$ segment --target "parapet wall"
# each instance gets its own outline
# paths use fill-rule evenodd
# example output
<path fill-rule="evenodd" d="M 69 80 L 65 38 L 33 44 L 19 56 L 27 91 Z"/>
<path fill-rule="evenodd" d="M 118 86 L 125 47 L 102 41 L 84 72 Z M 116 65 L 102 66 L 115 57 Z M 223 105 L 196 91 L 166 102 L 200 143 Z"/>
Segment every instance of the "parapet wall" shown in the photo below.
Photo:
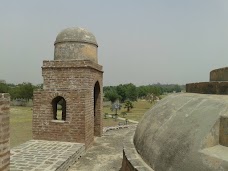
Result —
<path fill-rule="evenodd" d="M 10 102 L 10 98 L 9 94 L 0 94 L 0 171 L 9 171 L 10 159 L 10 143 L 9 139 L 10 135 L 9 130 L 9 118 Z"/>
<path fill-rule="evenodd" d="M 186 84 L 186 92 L 192 93 L 209 94 L 218 94 L 227 95 L 228 93 L 228 67 L 226 67 L 224 68 L 216 69 L 211 71 L 210 74 L 210 82 L 206 82 L 192 83 Z"/>
<path fill-rule="evenodd" d="M 186 84 L 186 92 L 194 93 L 207 94 L 221 94 L 225 95 L 228 94 L 228 82 L 224 82 L 226 81 L 222 82 L 206 82 L 194 83 Z"/>
<path fill-rule="evenodd" d="M 213 70 L 210 72 L 210 81 L 228 81 L 228 67 L 224 67 L 226 68 L 221 68 Z"/>
<path fill-rule="evenodd" d="M 132 129 L 126 136 L 124 139 L 123 146 L 124 146 L 123 151 L 123 159 L 122 164 L 121 171 L 155 171 L 147 165 L 142 159 L 141 157 L 136 150 L 136 149 L 133 142 L 133 138 L 135 130 L 136 129 Z"/>

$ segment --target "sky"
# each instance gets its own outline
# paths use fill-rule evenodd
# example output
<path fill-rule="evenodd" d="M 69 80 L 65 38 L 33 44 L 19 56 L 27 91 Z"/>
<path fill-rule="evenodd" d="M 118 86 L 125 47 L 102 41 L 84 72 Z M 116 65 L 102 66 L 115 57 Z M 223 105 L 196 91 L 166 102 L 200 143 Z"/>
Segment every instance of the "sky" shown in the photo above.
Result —
<path fill-rule="evenodd" d="M 70 27 L 81 27 L 85 28 L 94 34 L 98 43 L 98 63 L 103 66 L 104 74 L 104 86 L 132 83 L 136 85 L 144 85 L 157 83 L 166 84 L 184 84 L 194 82 L 198 82 L 209 81 L 209 73 L 211 70 L 223 67 L 227 67 L 228 61 L 228 0 L 130 0 L 117 0 L 113 1 L 103 0 L 20 0 L 0 0 L 0 60 L 0 79 L 6 80 L 6 82 L 16 84 L 24 82 L 30 82 L 34 84 L 39 84 L 43 82 L 41 68 L 43 60 L 54 60 L 54 42 L 58 33 L 64 29 Z"/>

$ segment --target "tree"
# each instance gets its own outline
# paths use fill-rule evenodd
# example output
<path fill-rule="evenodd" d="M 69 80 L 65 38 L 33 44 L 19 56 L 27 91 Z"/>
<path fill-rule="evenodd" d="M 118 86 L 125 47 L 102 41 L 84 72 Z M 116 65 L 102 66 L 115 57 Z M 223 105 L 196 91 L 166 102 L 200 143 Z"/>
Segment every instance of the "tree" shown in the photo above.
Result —
<path fill-rule="evenodd" d="M 127 99 L 126 92 L 126 85 L 123 85 L 121 84 L 117 86 L 116 89 L 117 92 L 120 97 L 120 101 L 123 102 Z"/>
<path fill-rule="evenodd" d="M 133 105 L 131 101 L 130 100 L 126 100 L 128 101 L 125 101 L 125 105 L 124 108 L 127 108 L 127 112 L 129 112 L 131 108 L 132 110 L 133 106 Z"/>
<path fill-rule="evenodd" d="M 9 86 L 8 85 L 4 83 L 0 83 L 0 93 L 8 93 L 9 91 Z"/>
<path fill-rule="evenodd" d="M 127 114 L 126 112 L 121 112 L 121 114 L 123 117 L 124 119 Z"/>
<path fill-rule="evenodd" d="M 137 93 L 137 89 L 135 85 L 131 83 L 129 84 L 127 84 L 126 87 L 126 96 L 128 100 L 133 101 L 137 101 L 138 94 Z"/>
<path fill-rule="evenodd" d="M 113 103 L 115 104 L 112 104 L 111 110 L 116 112 L 115 113 L 114 116 L 115 114 L 115 121 L 117 121 L 118 114 L 118 110 L 120 110 L 122 106 L 122 105 L 117 102 Z"/>
<path fill-rule="evenodd" d="M 148 94 L 145 98 L 148 102 L 152 103 L 155 99 L 155 96 L 151 93 L 152 94 Z"/>
<path fill-rule="evenodd" d="M 145 98 L 147 95 L 149 91 L 148 88 L 148 86 L 140 86 L 137 88 L 138 98 Z"/>
<path fill-rule="evenodd" d="M 113 103 L 118 99 L 120 98 L 120 97 L 115 90 L 110 90 L 105 93 L 105 98 L 106 98 Z"/>
<path fill-rule="evenodd" d="M 121 98 L 121 100 L 120 98 L 121 102 L 125 102 L 128 98 L 131 101 L 136 101 L 137 99 L 137 89 L 135 85 L 131 83 L 127 84 L 121 84 L 116 87 L 116 90 L 118 94 Z"/>
<path fill-rule="evenodd" d="M 16 85 L 12 84 L 8 84 L 9 88 L 9 92 L 11 97 L 11 99 L 24 99 L 28 101 L 33 98 L 33 92 L 35 88 L 38 88 L 38 86 L 35 86 L 30 83 L 26 82 L 24 82 L 24 83 Z"/>

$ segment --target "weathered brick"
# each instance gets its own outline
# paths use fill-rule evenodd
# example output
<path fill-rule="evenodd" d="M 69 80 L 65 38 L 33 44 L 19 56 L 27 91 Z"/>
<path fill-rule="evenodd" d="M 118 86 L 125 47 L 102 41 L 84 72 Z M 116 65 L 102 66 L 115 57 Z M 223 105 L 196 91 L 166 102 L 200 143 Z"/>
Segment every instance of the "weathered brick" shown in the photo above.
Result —
<path fill-rule="evenodd" d="M 38 90 L 34 92 L 33 121 L 33 138 L 41 140 L 49 140 L 85 143 L 86 148 L 90 146 L 93 142 L 94 136 L 101 136 L 103 130 L 102 117 L 101 118 L 102 111 L 103 73 L 102 66 L 97 63 L 97 52 L 92 48 L 87 48 L 88 42 L 82 46 L 75 46 L 71 39 L 71 43 L 67 42 L 61 43 L 61 51 L 57 49 L 60 48 L 59 41 L 55 45 L 55 60 L 49 61 L 43 61 L 42 71 L 43 81 L 43 90 Z M 63 103 L 66 103 L 66 117 L 63 121 L 55 120 L 54 118 L 55 108 L 53 108 L 54 99 L 58 98 L 58 96 L 64 98 Z M 71 51 L 72 48 L 77 48 L 78 51 Z M 93 43 L 92 47 L 98 48 Z M 78 49 L 79 47 L 83 47 L 83 50 Z M 75 42 L 79 44 L 81 42 Z M 73 46 L 70 49 L 69 46 Z"/>
<path fill-rule="evenodd" d="M 0 170 L 3 171 L 7 171 L 9 170 L 10 158 L 10 153 L 9 136 L 10 138 L 9 129 L 9 114 L 10 98 L 9 94 L 1 94 L 0 97 Z"/>

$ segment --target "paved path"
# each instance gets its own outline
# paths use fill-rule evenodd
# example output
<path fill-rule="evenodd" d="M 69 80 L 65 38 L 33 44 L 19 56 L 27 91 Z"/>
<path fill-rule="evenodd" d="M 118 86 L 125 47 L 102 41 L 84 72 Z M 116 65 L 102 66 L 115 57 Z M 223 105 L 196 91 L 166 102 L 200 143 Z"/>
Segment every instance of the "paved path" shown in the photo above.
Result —
<path fill-rule="evenodd" d="M 12 149 L 11 150 L 10 167 L 10 171 L 56 171 L 65 169 L 69 167 L 69 165 L 73 164 L 83 153 L 84 155 L 85 149 L 84 144 L 77 143 L 63 142 L 52 141 L 36 140 L 30 140 Z"/>
<path fill-rule="evenodd" d="M 135 123 L 133 124 L 138 124 L 140 122 L 128 119 L 128 122 Z M 123 118 L 118 116 L 119 121 L 120 120 L 122 120 L 126 121 L 126 118 Z"/>
<path fill-rule="evenodd" d="M 140 122 L 136 121 L 133 121 L 135 120 L 128 119 L 128 122 L 135 123 L 133 124 L 138 124 Z M 126 121 L 126 118 L 120 117 L 119 118 L 119 115 L 117 119 L 121 120 Z M 107 114 L 109 115 L 105 115 L 107 116 L 111 118 L 112 118 L 112 115 L 111 114 Z"/>
<path fill-rule="evenodd" d="M 69 171 L 117 171 L 121 168 L 123 153 L 123 139 L 130 129 L 135 129 L 135 127 L 130 127 L 132 128 L 126 128 L 114 130 L 107 131 L 102 137 L 97 137 L 92 147 L 87 151 L 85 155 L 80 158 L 72 167 L 70 167 Z"/>

